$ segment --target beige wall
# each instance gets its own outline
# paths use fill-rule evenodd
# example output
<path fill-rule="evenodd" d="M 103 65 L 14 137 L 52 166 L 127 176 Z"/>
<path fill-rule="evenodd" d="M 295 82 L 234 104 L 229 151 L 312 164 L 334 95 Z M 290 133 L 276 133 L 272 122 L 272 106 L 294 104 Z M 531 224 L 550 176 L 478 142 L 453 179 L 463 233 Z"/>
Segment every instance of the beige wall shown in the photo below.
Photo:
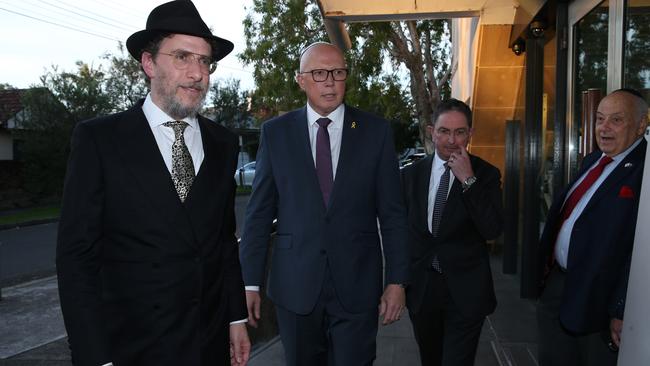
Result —
<path fill-rule="evenodd" d="M 523 81 L 525 77 L 524 68 L 524 55 L 516 56 L 508 46 L 510 35 L 511 25 L 481 25 L 479 33 L 478 53 L 475 72 L 476 72 L 472 102 L 474 135 L 471 142 L 470 151 L 488 161 L 500 169 L 504 174 L 505 152 L 505 128 L 506 120 L 516 119 L 523 115 L 524 99 Z"/>

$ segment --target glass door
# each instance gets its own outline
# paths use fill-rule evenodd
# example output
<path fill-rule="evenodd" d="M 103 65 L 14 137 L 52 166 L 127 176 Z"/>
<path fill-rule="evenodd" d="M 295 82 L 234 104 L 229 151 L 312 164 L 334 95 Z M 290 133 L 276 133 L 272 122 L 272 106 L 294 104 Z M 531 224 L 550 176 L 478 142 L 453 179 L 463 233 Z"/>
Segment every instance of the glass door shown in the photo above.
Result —
<path fill-rule="evenodd" d="M 650 0 L 627 0 L 625 6 L 625 26 L 623 62 L 623 83 L 624 87 L 632 88 L 641 92 L 644 96 L 646 100 L 650 102 Z"/>
<path fill-rule="evenodd" d="M 593 129 L 593 123 L 595 119 L 595 111 L 600 100 L 607 93 L 611 51 L 612 47 L 610 27 L 610 1 L 595 2 L 590 0 L 574 2 L 569 8 L 570 36 L 570 50 L 569 93 L 567 133 L 568 144 L 567 165 L 568 169 L 567 180 L 571 180 L 576 172 L 582 157 L 595 148 Z"/>

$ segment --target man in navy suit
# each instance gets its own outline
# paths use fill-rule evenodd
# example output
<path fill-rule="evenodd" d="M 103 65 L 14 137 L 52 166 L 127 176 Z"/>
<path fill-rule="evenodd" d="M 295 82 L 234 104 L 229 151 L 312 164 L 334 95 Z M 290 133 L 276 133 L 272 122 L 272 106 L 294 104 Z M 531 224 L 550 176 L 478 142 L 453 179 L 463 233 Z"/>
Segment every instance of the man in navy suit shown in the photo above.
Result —
<path fill-rule="evenodd" d="M 407 290 L 407 304 L 423 366 L 473 366 L 482 325 L 486 316 L 494 311 L 496 302 L 486 241 L 500 236 L 503 225 L 503 213 L 500 174 L 497 168 L 476 156 L 469 154 L 466 149 L 472 134 L 472 114 L 468 105 L 456 99 L 449 99 L 439 104 L 427 130 L 435 146 L 435 154 L 403 169 L 402 180 L 408 216 L 411 263 L 411 282 Z"/>
<path fill-rule="evenodd" d="M 539 331 L 539 359 L 542 366 L 616 365 L 616 350 L 620 341 L 625 301 L 647 143 L 643 137 L 647 124 L 648 105 L 638 92 L 628 89 L 620 89 L 603 98 L 598 107 L 595 131 L 599 149 L 585 156 L 578 176 L 554 202 L 550 210 L 540 243 L 540 272 L 545 280 L 545 285 L 538 304 L 537 312 Z"/>
<path fill-rule="evenodd" d="M 251 348 L 244 323 L 247 317 L 244 288 L 238 259 L 234 211 L 235 184 L 231 174 L 236 170 L 237 138 L 231 132 L 198 114 L 209 86 L 209 78 L 219 60 L 233 50 L 233 44 L 212 34 L 191 1 L 172 1 L 155 8 L 148 17 L 146 29 L 133 34 L 125 43 L 131 55 L 139 61 L 150 83 L 150 94 L 127 111 L 82 122 L 75 127 L 67 173 L 58 235 L 57 266 L 61 304 L 74 364 L 84 366 L 121 365 L 245 365 Z"/>
<path fill-rule="evenodd" d="M 329 43 L 317 43 L 308 47 L 302 54 L 296 80 L 307 97 L 307 106 L 263 123 L 252 194 L 248 204 L 240 251 L 250 322 L 254 326 L 259 318 L 259 286 L 264 285 L 265 263 L 273 219 L 277 218 L 277 231 L 266 290 L 277 309 L 280 331 L 288 365 L 300 366 L 337 365 L 371 365 L 375 357 L 378 315 L 383 315 L 384 325 L 396 321 L 404 306 L 404 288 L 408 275 L 405 213 L 400 194 L 400 180 L 392 133 L 387 121 L 343 104 L 345 82 L 348 72 L 342 51 Z M 381 242 L 377 224 L 381 227 Z"/>

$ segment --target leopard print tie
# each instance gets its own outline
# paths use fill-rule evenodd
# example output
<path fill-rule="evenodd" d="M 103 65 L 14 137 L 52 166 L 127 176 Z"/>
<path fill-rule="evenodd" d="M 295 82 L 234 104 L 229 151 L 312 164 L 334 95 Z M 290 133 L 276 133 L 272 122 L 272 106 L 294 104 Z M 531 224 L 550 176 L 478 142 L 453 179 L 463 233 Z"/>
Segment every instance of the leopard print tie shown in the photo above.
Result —
<path fill-rule="evenodd" d="M 181 202 L 184 202 L 189 192 L 195 176 L 195 172 L 192 159 L 184 139 L 184 130 L 189 124 L 183 121 L 171 121 L 163 124 L 165 126 L 173 129 L 175 136 L 175 140 L 172 146 L 172 172 L 171 174 L 174 185 Z"/>

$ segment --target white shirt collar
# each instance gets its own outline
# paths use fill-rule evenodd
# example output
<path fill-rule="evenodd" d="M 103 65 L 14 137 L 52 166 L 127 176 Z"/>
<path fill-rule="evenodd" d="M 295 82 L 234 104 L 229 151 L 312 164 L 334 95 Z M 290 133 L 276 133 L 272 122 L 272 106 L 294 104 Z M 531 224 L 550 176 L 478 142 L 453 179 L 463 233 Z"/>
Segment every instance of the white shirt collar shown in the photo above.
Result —
<path fill-rule="evenodd" d="M 316 124 L 316 121 L 320 118 L 329 118 L 332 122 L 328 127 L 328 129 L 335 129 L 342 128 L 344 117 L 345 109 L 343 103 L 339 105 L 336 109 L 326 116 L 322 116 L 319 114 L 307 103 L 307 121 L 309 126 Z"/>
<path fill-rule="evenodd" d="M 636 148 L 643 138 L 643 136 L 639 138 L 633 143 L 633 144 L 624 151 L 620 153 L 613 157 L 612 158 L 614 163 L 613 166 L 615 166 L 619 164 L 622 160 L 624 160 L 627 155 L 635 148 Z M 606 154 L 602 153 L 601 158 Z"/>
<path fill-rule="evenodd" d="M 432 169 L 434 170 L 438 169 L 439 170 L 443 170 L 445 169 L 444 165 L 446 162 L 446 161 L 441 159 L 439 155 L 436 153 L 434 153 L 434 156 Z"/>
<path fill-rule="evenodd" d="M 143 104 L 142 109 L 149 124 L 152 129 L 163 124 L 167 122 L 176 120 L 167 114 L 159 107 L 155 104 L 151 98 L 151 94 L 149 92 Z M 182 118 L 182 120 L 188 123 L 191 128 L 197 128 L 198 124 L 198 120 L 196 116 Z"/>

